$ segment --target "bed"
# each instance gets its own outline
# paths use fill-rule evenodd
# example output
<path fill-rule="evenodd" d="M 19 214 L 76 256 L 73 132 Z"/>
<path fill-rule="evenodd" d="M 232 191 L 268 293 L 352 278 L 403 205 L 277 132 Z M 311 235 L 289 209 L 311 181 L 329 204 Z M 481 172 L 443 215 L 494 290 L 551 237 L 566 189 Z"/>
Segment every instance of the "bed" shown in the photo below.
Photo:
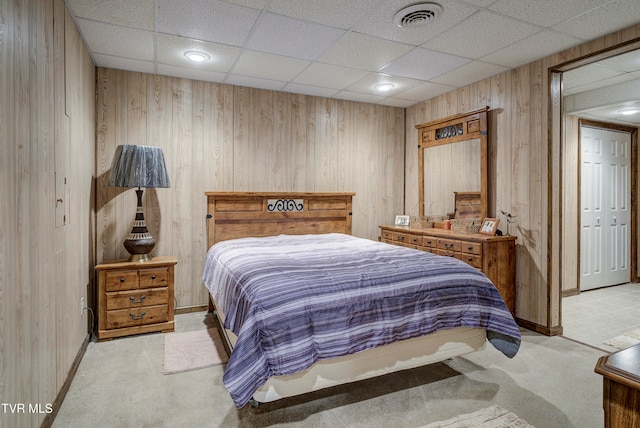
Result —
<path fill-rule="evenodd" d="M 499 293 L 482 273 L 460 261 L 428 253 L 351 236 L 352 193 L 302 193 L 208 192 L 207 232 L 209 248 L 202 279 L 210 294 L 210 308 L 217 314 L 230 355 L 223 380 L 237 407 L 299 395 L 325 388 L 437 362 L 481 349 L 487 340 L 509 357 L 515 355 L 521 342 L 518 328 Z"/>

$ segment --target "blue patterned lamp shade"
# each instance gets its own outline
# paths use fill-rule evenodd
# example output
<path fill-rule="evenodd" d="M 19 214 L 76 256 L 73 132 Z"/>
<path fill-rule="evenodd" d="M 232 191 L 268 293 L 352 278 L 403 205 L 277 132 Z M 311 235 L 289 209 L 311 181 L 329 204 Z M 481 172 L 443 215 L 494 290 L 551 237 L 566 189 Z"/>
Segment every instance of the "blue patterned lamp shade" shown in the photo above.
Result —
<path fill-rule="evenodd" d="M 143 262 L 151 260 L 150 253 L 155 245 L 155 240 L 146 227 L 143 211 L 142 202 L 143 187 L 150 188 L 169 188 L 170 184 L 162 150 L 157 147 L 138 145 L 120 145 L 116 149 L 111 166 L 111 170 L 108 182 L 108 186 L 119 187 L 137 187 L 137 208 L 133 228 L 124 243 L 125 249 L 131 254 L 130 261 Z"/>
<path fill-rule="evenodd" d="M 158 147 L 139 145 L 119 145 L 116 150 L 111 166 L 111 172 L 108 183 L 108 186 L 121 187 L 167 188 L 170 187 L 170 183 L 162 150 Z"/>

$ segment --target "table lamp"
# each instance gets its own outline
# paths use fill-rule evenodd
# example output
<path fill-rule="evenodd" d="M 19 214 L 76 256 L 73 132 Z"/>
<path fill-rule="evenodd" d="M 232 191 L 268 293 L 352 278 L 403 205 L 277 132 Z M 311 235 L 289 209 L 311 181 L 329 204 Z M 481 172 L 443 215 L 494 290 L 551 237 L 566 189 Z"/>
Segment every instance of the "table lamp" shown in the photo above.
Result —
<path fill-rule="evenodd" d="M 137 208 L 133 228 L 124 242 L 125 249 L 131 254 L 130 261 L 137 262 L 145 262 L 153 259 L 149 254 L 155 246 L 155 240 L 148 230 L 145 222 L 142 203 L 143 188 L 170 188 L 170 183 L 162 150 L 156 147 L 141 145 L 118 145 L 112 161 L 108 185 L 115 187 L 137 187 Z"/>

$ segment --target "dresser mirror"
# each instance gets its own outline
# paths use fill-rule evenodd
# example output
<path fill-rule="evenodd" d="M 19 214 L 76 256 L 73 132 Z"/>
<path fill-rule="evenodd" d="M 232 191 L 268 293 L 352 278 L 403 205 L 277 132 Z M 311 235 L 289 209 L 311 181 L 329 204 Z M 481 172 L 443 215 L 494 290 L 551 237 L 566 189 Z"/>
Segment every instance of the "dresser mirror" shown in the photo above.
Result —
<path fill-rule="evenodd" d="M 419 192 L 419 216 L 427 216 L 451 214 L 455 212 L 455 192 L 479 192 L 478 218 L 482 219 L 487 217 L 488 210 L 487 133 L 487 117 L 488 107 L 482 109 L 441 119 L 416 126 L 419 136 L 418 150 Z"/>

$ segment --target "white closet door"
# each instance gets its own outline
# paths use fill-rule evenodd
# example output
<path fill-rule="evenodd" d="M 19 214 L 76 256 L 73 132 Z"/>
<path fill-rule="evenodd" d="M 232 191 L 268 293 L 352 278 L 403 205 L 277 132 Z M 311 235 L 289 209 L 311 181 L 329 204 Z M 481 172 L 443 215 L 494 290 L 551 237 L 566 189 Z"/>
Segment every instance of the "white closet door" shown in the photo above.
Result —
<path fill-rule="evenodd" d="M 581 127 L 581 214 L 581 269 L 580 290 L 585 290 L 629 282 L 630 278 L 630 166 L 630 134 L 622 132 L 590 127 Z"/>

